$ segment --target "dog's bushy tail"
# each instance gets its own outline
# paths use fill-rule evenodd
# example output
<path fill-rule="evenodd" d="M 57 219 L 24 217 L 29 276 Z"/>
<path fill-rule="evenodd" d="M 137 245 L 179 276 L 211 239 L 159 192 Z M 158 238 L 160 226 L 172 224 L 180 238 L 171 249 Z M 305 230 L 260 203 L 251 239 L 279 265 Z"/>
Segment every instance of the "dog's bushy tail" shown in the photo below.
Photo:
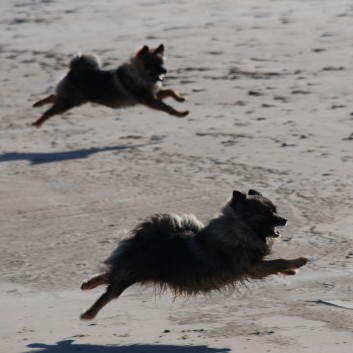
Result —
<path fill-rule="evenodd" d="M 162 238 L 166 239 L 167 237 L 176 236 L 183 236 L 187 233 L 196 233 L 204 227 L 202 223 L 193 215 L 182 215 L 182 216 L 171 214 L 155 214 L 155 215 L 148 217 L 133 230 L 131 235 L 134 237 L 143 238 L 147 237 L 152 238 Z"/>
<path fill-rule="evenodd" d="M 101 65 L 101 63 L 100 59 L 97 55 L 93 54 L 85 54 L 77 53 L 73 58 L 70 63 L 70 70 L 77 72 L 83 71 L 86 70 L 95 70 L 100 69 Z"/>
<path fill-rule="evenodd" d="M 109 269 L 116 267 L 119 262 L 127 253 L 134 252 L 141 249 L 147 249 L 151 247 L 157 246 L 167 240 L 177 237 L 185 238 L 193 235 L 200 231 L 205 226 L 193 215 L 184 215 L 180 216 L 171 214 L 156 214 L 147 218 L 139 224 L 129 233 L 129 237 L 121 241 L 116 249 L 105 262 Z"/>

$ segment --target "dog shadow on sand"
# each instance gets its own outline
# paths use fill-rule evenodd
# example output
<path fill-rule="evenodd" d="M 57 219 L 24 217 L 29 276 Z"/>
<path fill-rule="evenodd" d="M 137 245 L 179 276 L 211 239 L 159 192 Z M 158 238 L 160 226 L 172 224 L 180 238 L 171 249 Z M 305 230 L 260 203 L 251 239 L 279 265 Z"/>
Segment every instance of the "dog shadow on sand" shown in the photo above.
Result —
<path fill-rule="evenodd" d="M 73 340 L 63 340 L 65 341 L 60 341 L 53 345 L 50 345 L 42 343 L 33 343 L 26 346 L 32 350 L 25 353 L 75 353 L 79 352 L 86 353 L 223 353 L 230 352 L 230 349 L 226 348 L 210 348 L 204 345 L 190 346 L 169 345 L 159 344 L 144 344 L 122 345 L 106 345 L 108 346 L 101 345 L 79 344 L 75 344 Z"/>
<path fill-rule="evenodd" d="M 59 162 L 78 159 L 83 159 L 88 157 L 94 154 L 102 152 L 114 151 L 131 150 L 150 145 L 160 143 L 158 142 L 152 142 L 148 143 L 136 145 L 116 146 L 110 146 L 98 148 L 93 148 L 62 152 L 42 153 L 31 153 L 11 152 L 0 154 L 0 162 L 7 162 L 23 160 L 27 160 L 32 165 L 44 164 L 48 163 Z"/>

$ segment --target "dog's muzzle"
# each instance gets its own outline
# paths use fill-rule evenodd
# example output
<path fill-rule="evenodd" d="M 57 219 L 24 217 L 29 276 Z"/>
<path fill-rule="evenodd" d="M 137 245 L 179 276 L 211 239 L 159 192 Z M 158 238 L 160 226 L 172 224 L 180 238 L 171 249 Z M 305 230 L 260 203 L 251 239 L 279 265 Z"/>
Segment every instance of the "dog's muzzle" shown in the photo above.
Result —
<path fill-rule="evenodd" d="M 166 73 L 167 73 L 167 71 L 164 67 L 160 67 L 159 71 L 158 78 L 159 81 L 163 81 Z"/>
<path fill-rule="evenodd" d="M 280 237 L 281 233 L 275 228 L 277 227 L 286 225 L 288 221 L 287 219 L 283 217 L 277 216 L 276 218 L 275 225 L 269 227 L 269 232 L 268 236 L 271 237 L 276 238 Z"/>

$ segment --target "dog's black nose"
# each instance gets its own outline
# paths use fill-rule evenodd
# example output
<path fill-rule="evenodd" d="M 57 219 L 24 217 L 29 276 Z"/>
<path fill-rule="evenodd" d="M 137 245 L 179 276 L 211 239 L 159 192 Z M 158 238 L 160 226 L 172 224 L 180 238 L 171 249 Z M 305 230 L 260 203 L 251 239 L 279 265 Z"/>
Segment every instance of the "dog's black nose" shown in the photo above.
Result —
<path fill-rule="evenodd" d="M 167 70 L 163 67 L 161 67 L 160 70 L 161 74 L 166 74 L 167 72 Z"/>
<path fill-rule="evenodd" d="M 285 226 L 287 224 L 288 220 L 286 218 L 282 217 L 281 216 L 278 220 L 279 225 L 281 226 Z"/>

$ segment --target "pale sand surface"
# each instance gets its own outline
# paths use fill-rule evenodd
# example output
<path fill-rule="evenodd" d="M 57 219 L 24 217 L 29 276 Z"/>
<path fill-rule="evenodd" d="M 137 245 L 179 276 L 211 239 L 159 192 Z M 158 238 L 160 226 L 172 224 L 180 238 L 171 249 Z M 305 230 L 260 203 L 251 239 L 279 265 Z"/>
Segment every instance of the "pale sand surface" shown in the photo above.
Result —
<path fill-rule="evenodd" d="M 349 0 L 301 1 L 164 1 L 2 0 L 0 6 L 0 91 L 0 206 L 1 228 L 0 268 L 0 352 L 89 353 L 112 353 L 139 352 L 156 353 L 283 352 L 338 353 L 353 352 L 353 237 L 352 233 L 353 167 L 353 117 L 352 94 L 353 57 L 353 5 Z M 234 188 L 246 191 L 251 187 L 261 191 L 275 202 L 290 222 L 274 249 L 274 257 L 311 256 L 313 261 L 292 278 L 272 278 L 252 284 L 238 292 L 173 302 L 168 295 L 155 297 L 150 289 L 132 287 L 117 301 L 104 308 L 95 321 L 81 323 L 78 315 L 99 296 L 100 290 L 89 293 L 79 291 L 81 281 L 96 271 L 121 238 L 143 217 L 156 212 L 194 213 L 204 222 L 214 215 Z M 156 45 L 160 43 L 166 46 L 168 75 L 164 85 L 178 89 L 189 97 L 186 103 L 170 102 L 177 108 L 191 110 L 189 117 L 180 120 L 142 107 L 123 110 L 86 106 L 72 110 L 63 117 L 55 117 L 40 129 L 32 128 L 31 123 L 38 118 L 42 110 L 31 109 L 31 104 L 52 89 L 76 51 L 94 51 L 101 56 L 106 67 L 113 67 L 127 58 L 141 44 Z"/>

